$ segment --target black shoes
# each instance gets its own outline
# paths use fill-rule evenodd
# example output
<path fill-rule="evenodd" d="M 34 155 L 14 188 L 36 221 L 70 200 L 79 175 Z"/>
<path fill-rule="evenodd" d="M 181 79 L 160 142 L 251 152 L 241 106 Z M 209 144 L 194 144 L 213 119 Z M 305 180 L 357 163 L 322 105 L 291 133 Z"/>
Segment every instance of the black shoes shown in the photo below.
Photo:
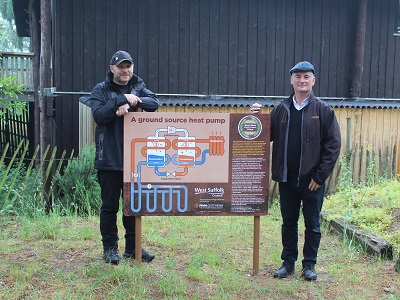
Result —
<path fill-rule="evenodd" d="M 117 249 L 113 248 L 109 249 L 104 250 L 103 260 L 107 263 L 112 263 L 110 264 L 118 265 L 120 260 Z M 148 262 L 152 261 L 155 257 L 155 255 L 150 253 L 149 253 L 143 249 L 142 250 L 142 261 L 144 262 Z M 135 255 L 134 251 L 133 253 L 124 252 L 123 257 L 129 259 L 135 259 Z"/>
<path fill-rule="evenodd" d="M 142 250 L 142 262 L 151 262 L 155 257 L 155 255 L 150 253 L 149 253 L 143 249 Z M 125 251 L 123 255 L 124 258 L 133 259 L 135 259 L 135 253 L 130 253 Z"/>
<path fill-rule="evenodd" d="M 286 278 L 291 275 L 294 274 L 294 266 L 287 263 L 283 263 L 280 269 L 279 269 L 274 272 L 274 277 L 277 278 Z M 309 281 L 318 279 L 317 278 L 317 273 L 315 270 L 314 265 L 311 264 L 307 264 L 303 269 L 301 275 L 302 278 L 303 276 L 305 280 L 309 280 Z"/>
<path fill-rule="evenodd" d="M 108 249 L 104 250 L 103 260 L 107 263 L 112 263 L 110 264 L 118 265 L 120 260 L 120 258 L 118 254 L 118 252 L 116 248 L 110 248 L 112 249 Z"/>
<path fill-rule="evenodd" d="M 277 278 L 285 278 L 293 274 L 294 274 L 294 266 L 286 263 L 284 263 L 279 269 L 274 272 L 274 277 Z"/>
<path fill-rule="evenodd" d="M 317 278 L 317 274 L 315 270 L 314 265 L 307 265 L 303 268 L 302 272 L 301 277 L 304 277 L 304 279 L 309 280 L 316 280 Z"/>

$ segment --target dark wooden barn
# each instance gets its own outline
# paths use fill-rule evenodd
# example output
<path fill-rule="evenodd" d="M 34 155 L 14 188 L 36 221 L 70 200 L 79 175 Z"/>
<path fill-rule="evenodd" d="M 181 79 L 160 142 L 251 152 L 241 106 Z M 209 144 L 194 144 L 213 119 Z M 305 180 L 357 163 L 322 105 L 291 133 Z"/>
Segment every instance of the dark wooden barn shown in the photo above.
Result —
<path fill-rule="evenodd" d="M 244 105 L 242 100 L 252 96 L 278 98 L 291 92 L 288 71 L 297 61 L 308 60 L 315 64 L 317 81 L 314 91 L 317 95 L 339 101 L 400 99 L 400 71 L 399 0 L 162 0 L 125 0 L 117 1 L 95 0 L 48 0 L 51 5 L 51 43 L 49 59 L 51 85 L 39 88 L 39 61 L 41 45 L 40 0 L 13 0 L 14 12 L 19 36 L 31 36 L 34 57 L 34 75 L 35 89 L 54 87 L 53 93 L 48 93 L 49 102 L 47 114 L 52 118 L 52 144 L 60 149 L 78 150 L 79 125 L 79 97 L 105 78 L 110 58 L 116 50 L 122 49 L 131 53 L 134 58 L 136 73 L 143 78 L 149 88 L 162 96 L 163 103 L 167 105 L 169 99 L 176 101 L 194 101 L 193 105 L 200 105 L 207 99 L 223 99 L 218 104 L 227 106 Z"/>

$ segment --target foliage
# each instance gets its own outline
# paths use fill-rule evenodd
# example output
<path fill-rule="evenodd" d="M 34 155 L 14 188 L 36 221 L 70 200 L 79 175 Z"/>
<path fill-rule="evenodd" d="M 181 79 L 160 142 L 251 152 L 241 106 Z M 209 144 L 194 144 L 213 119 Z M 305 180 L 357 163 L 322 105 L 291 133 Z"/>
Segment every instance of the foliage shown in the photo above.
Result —
<path fill-rule="evenodd" d="M 364 230 L 370 232 L 391 242 L 396 249 L 400 251 L 400 232 L 395 230 L 392 225 L 396 217 L 400 219 L 400 180 L 377 179 L 377 184 L 372 185 L 376 172 L 369 171 L 369 178 L 366 178 L 365 183 L 361 183 L 356 186 L 352 182 L 350 168 L 345 158 L 341 160 L 342 174 L 338 188 L 338 192 L 327 197 L 324 203 L 323 210 L 328 214 L 330 219 L 336 218 L 355 225 Z"/>
<path fill-rule="evenodd" d="M 22 90 L 22 84 L 18 84 L 17 80 L 17 76 L 13 76 L 9 77 L 4 76 L 0 77 L 0 120 L 4 121 L 6 112 L 13 114 L 13 113 L 20 114 L 22 113 L 26 106 L 26 103 L 12 100 L 14 99 L 18 99 L 18 94 L 20 94 Z M 0 25 L 1 30 L 1 24 Z M 1 38 L 1 32 L 0 35 Z"/>
<path fill-rule="evenodd" d="M 0 9 L 0 13 L 2 17 L 6 20 L 10 22 L 12 21 L 14 16 L 13 15 L 12 0 L 4 0 L 1 2 Z"/>
<path fill-rule="evenodd" d="M 39 210 L 43 210 L 43 201 L 40 201 L 41 197 L 41 190 L 42 184 L 39 176 L 41 174 L 39 169 L 33 167 L 33 159 L 27 167 L 24 163 L 24 159 L 28 148 L 28 143 L 25 143 L 25 147 L 22 152 L 22 157 L 17 160 L 16 155 L 24 144 L 22 140 L 13 156 L 6 165 L 5 158 L 8 148 L 8 143 L 6 146 L 0 161 L 0 215 L 17 214 L 21 214 L 31 216 Z M 37 154 L 38 149 L 36 151 Z"/>
<path fill-rule="evenodd" d="M 97 182 L 96 173 L 93 162 L 94 160 L 94 146 L 84 148 L 79 156 L 70 160 L 64 170 L 62 170 L 65 152 L 63 152 L 57 166 L 55 162 L 56 148 L 50 153 L 50 157 L 46 172 L 43 175 L 42 171 L 44 159 L 36 167 L 34 164 L 40 147 L 37 147 L 31 160 L 25 160 L 25 156 L 28 148 L 29 143 L 25 141 L 21 141 L 12 158 L 9 158 L 6 164 L 5 159 L 9 145 L 7 144 L 0 159 L 0 215 L 15 215 L 32 217 L 45 210 L 45 203 L 49 200 L 46 197 L 53 196 L 53 205 L 52 210 L 61 214 L 70 214 L 89 215 L 98 211 L 101 203 L 100 196 L 100 188 Z M 45 197 L 43 195 L 44 182 L 50 174 L 50 170 L 56 168 L 52 182 L 50 193 Z M 49 146 L 43 155 L 47 157 Z M 21 153 L 21 157 L 16 157 L 17 153 Z M 24 146 L 24 150 L 20 149 Z M 45 176 L 44 181 L 42 176 Z"/>
<path fill-rule="evenodd" d="M 11 168 L 8 173 L 4 167 L 4 163 L 0 167 L 0 177 L 5 176 L 7 182 L 13 180 L 13 186 L 4 185 L 0 191 L 0 198 L 4 196 L 7 202 L 3 203 L 3 209 L 0 209 L 0 214 L 9 214 L 11 213 L 16 214 L 33 215 L 39 210 L 44 210 L 43 201 L 37 201 L 40 197 L 41 187 L 41 183 L 39 180 L 35 180 L 37 173 L 41 171 L 35 168 L 31 170 L 31 175 L 27 177 L 25 176 L 27 172 L 26 168 L 23 166 L 20 168 Z"/>
<path fill-rule="evenodd" d="M 97 174 L 94 168 L 94 163 L 95 150 L 93 145 L 83 148 L 79 156 L 74 158 L 69 161 L 67 166 L 63 170 L 56 173 L 53 180 L 53 184 L 59 189 L 58 194 L 57 205 L 61 205 L 62 209 L 73 211 L 79 215 L 89 215 L 95 212 L 98 212 L 101 204 L 100 189 L 97 179 Z"/>
<path fill-rule="evenodd" d="M 1 77 L 0 80 L 0 120 L 4 121 L 7 113 L 21 115 L 26 108 L 26 103 L 24 102 L 10 100 L 13 99 L 18 99 L 18 94 L 20 94 L 22 89 L 22 85 L 17 83 L 17 78 L 15 75 L 11 77 Z"/>
<path fill-rule="evenodd" d="M 0 121 L 4 121 L 6 118 L 6 114 L 15 114 L 20 115 L 26 107 L 26 103 L 24 102 L 16 101 L 21 93 L 23 85 L 18 83 L 17 76 L 15 75 L 10 77 L 4 76 L 0 76 Z M 13 19 L 12 4 L 12 0 L 5 0 L 0 6 L 0 13 L 4 19 L 9 23 L 4 26 L 4 24 L 0 23 L 0 48 L 4 51 L 22 50 L 23 44 L 21 38 L 17 37 L 14 27 L 12 25 Z"/>

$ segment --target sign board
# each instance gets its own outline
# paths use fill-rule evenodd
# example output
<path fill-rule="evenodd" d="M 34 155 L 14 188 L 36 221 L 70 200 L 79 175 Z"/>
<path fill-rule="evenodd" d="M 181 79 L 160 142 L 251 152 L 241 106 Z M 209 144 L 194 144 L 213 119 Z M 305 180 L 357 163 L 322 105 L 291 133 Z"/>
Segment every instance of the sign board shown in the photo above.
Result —
<path fill-rule="evenodd" d="M 124 190 L 123 195 L 125 216 L 153 216 L 170 215 L 195 216 L 218 215 L 251 215 L 255 216 L 266 215 L 268 210 L 269 161 L 270 153 L 270 116 L 265 114 L 199 113 L 183 113 L 137 112 L 124 115 Z"/>

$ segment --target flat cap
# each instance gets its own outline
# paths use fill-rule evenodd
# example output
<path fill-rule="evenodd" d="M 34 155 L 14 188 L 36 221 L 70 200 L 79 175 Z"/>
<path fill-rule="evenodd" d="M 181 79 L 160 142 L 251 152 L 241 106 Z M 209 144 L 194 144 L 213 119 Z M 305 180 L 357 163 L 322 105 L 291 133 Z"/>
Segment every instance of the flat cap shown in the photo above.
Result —
<path fill-rule="evenodd" d="M 291 76 L 294 72 L 303 71 L 311 71 L 314 75 L 315 71 L 314 67 L 310 62 L 306 61 L 304 61 L 297 63 L 295 66 L 290 69 L 290 72 Z"/>

